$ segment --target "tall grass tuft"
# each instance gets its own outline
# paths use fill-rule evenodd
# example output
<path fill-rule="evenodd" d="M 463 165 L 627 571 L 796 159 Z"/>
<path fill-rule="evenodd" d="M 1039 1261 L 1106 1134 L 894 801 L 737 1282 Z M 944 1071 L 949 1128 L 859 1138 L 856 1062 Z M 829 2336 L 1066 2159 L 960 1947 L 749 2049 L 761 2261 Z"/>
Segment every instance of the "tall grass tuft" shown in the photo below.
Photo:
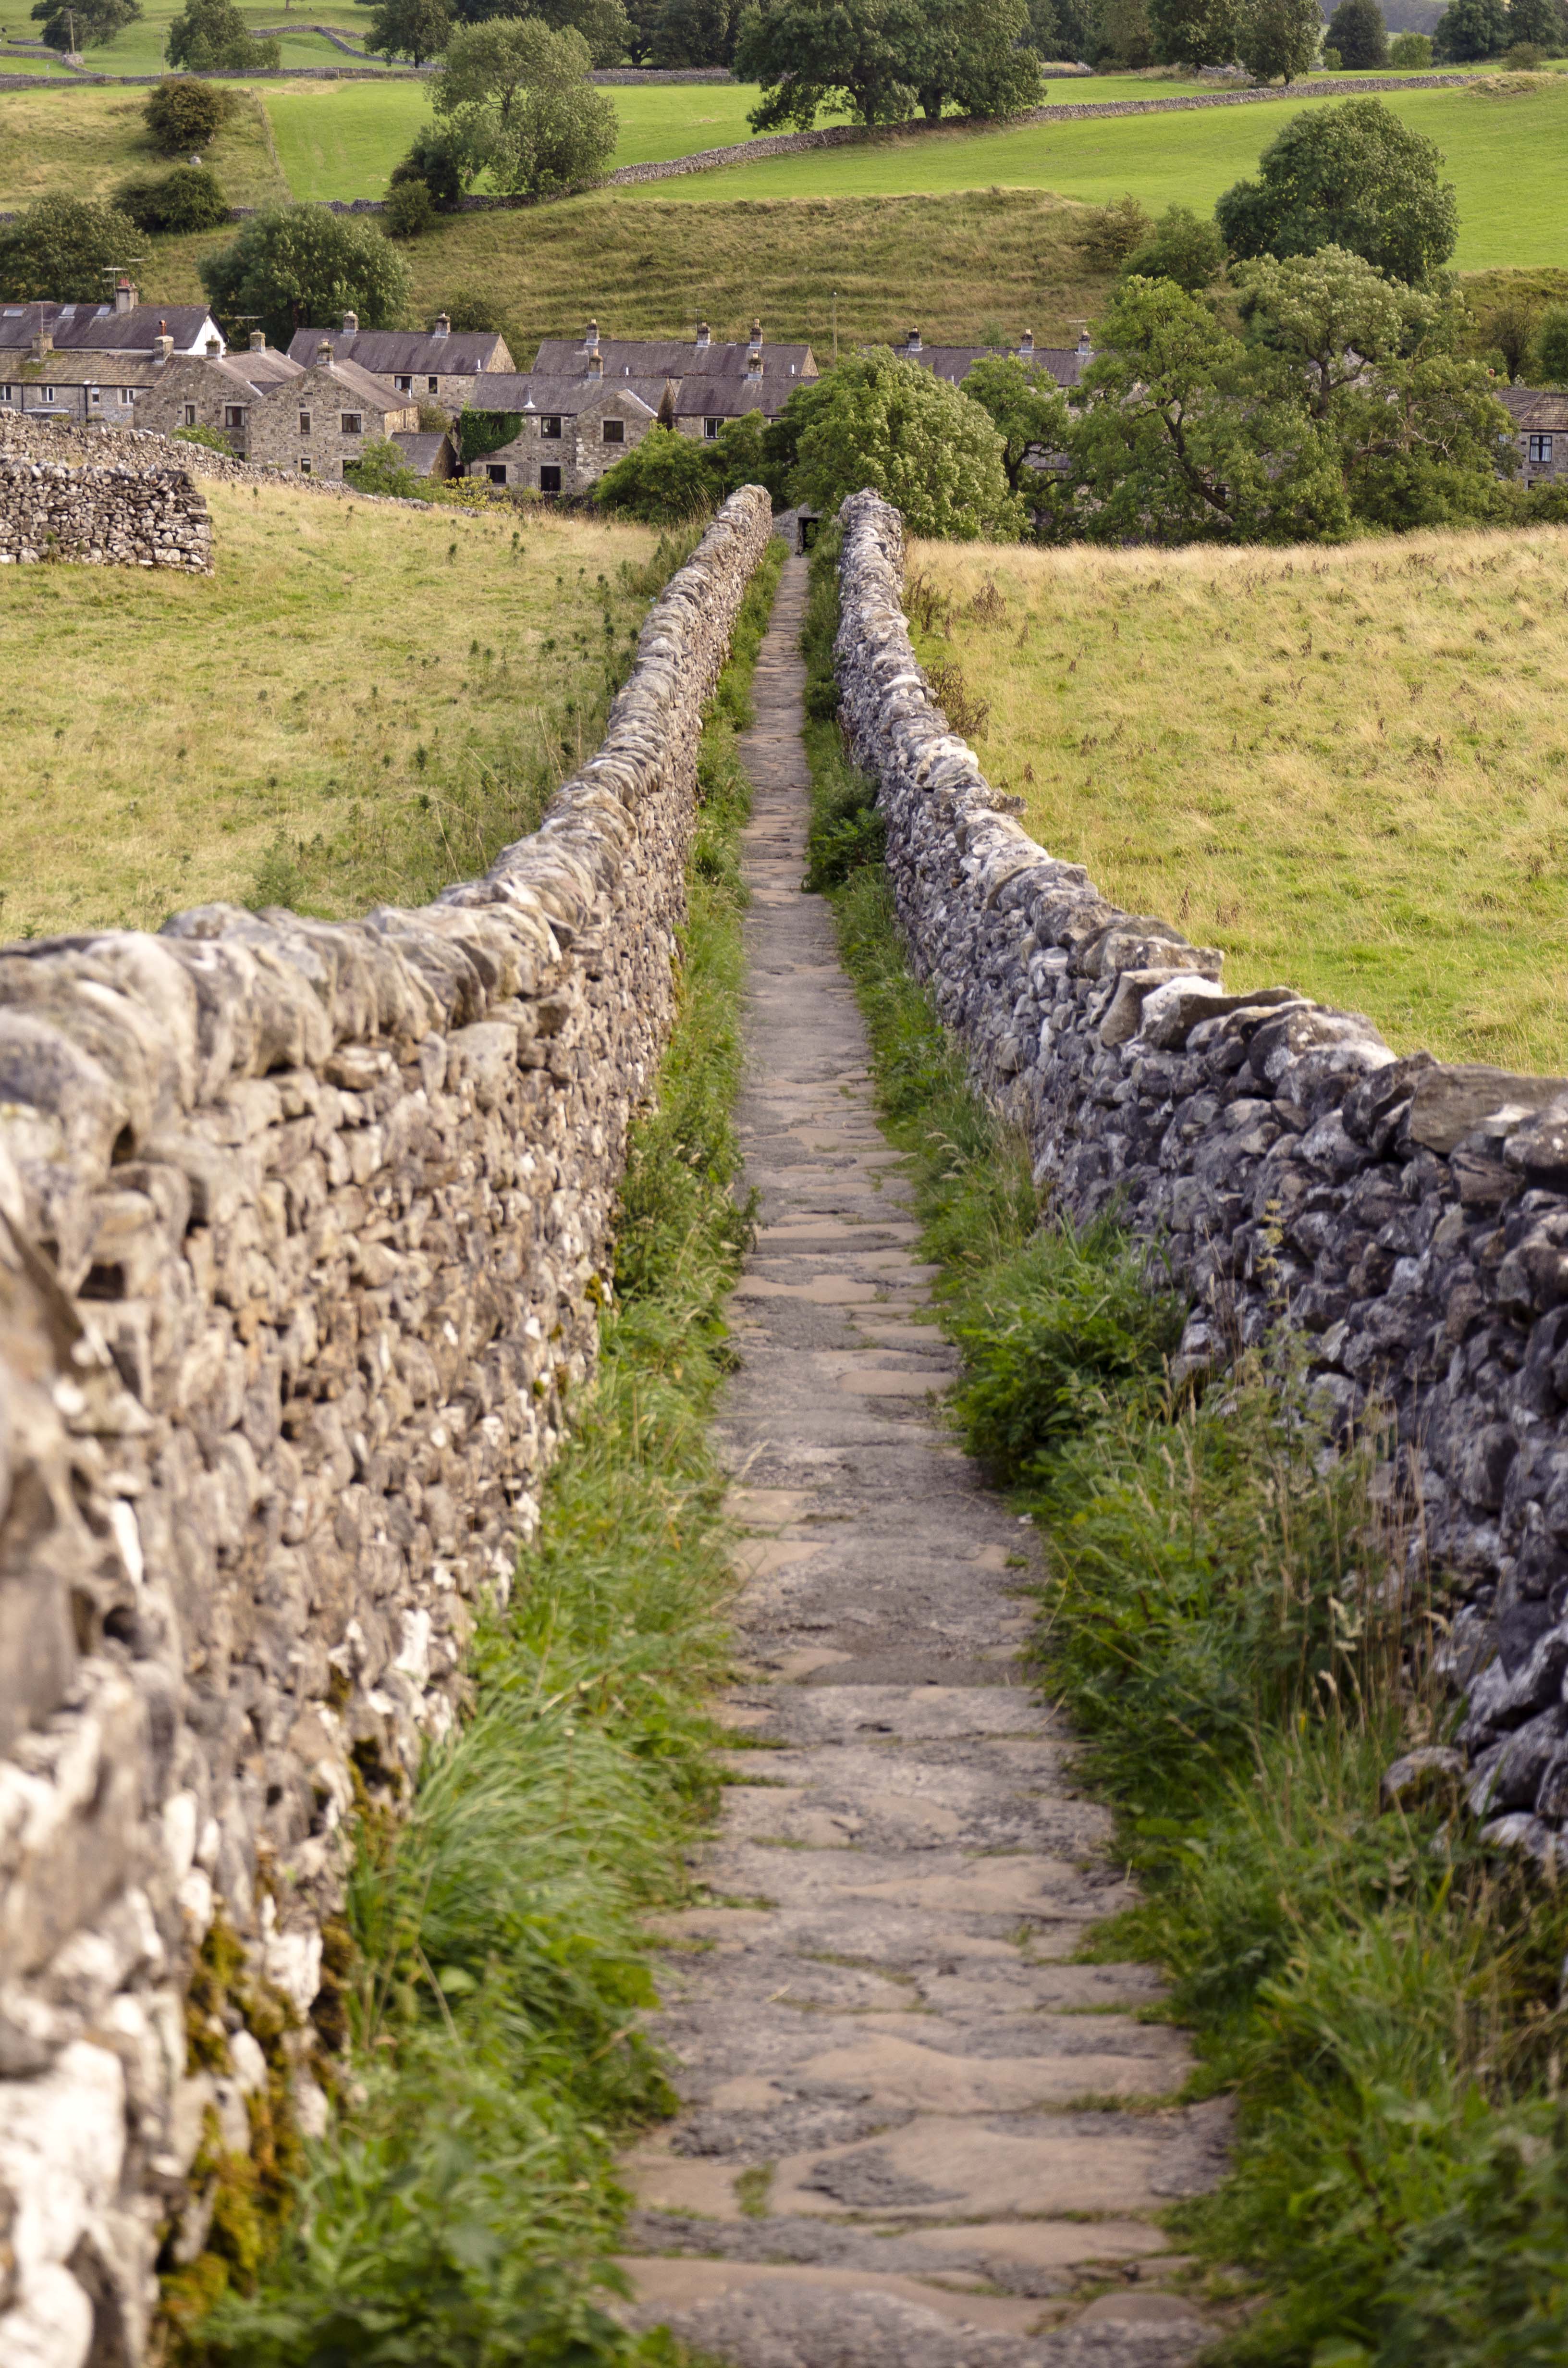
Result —
<path fill-rule="evenodd" d="M 459 1733 L 428 1752 L 406 1817 L 362 1825 L 346 1907 L 353 1944 L 342 2112 L 312 2157 L 290 2231 L 254 2294 L 231 2293 L 183 2345 L 187 2360 L 248 2368 L 593 2368 L 665 2356 L 660 2339 L 630 2339 L 604 2307 L 618 2283 L 608 2259 L 625 2202 L 613 2170 L 615 2144 L 674 2101 L 639 2019 L 653 1999 L 641 1917 L 683 1893 L 683 1856 L 715 1799 L 715 1765 L 703 1697 L 727 1666 L 722 1611 L 731 1582 L 721 1473 L 704 1423 L 726 1361 L 722 1306 L 748 1235 L 749 1214 L 733 1198 L 741 1159 L 730 1112 L 739 1077 L 740 892 L 734 850 L 747 800 L 734 744 L 783 550 L 777 543 L 752 585 L 701 746 L 702 818 L 682 952 L 677 1027 L 660 1074 L 657 1105 L 638 1125 L 622 1197 L 615 1299 L 602 1317 L 599 1372 L 570 1447 L 548 1481 L 540 1543 L 520 1556 L 513 1602 L 485 1620 L 473 1656 L 474 1712 Z"/>
<path fill-rule="evenodd" d="M 1213 2360 L 1231 2368 L 1544 2368 L 1568 2361 L 1568 2113 L 1562 2102 L 1568 1898 L 1482 1844 L 1450 1785 L 1382 1805 L 1383 1773 L 1409 1748 L 1443 1740 L 1455 1714 L 1434 1667 L 1445 1611 L 1416 1554 L 1377 1431 L 1335 1455 L 1283 1349 L 1243 1360 L 1201 1400 L 1171 1387 L 1167 1361 L 1182 1312 L 1160 1260 L 1104 1222 L 1079 1234 L 1036 1207 L 1025 1148 L 968 1087 L 960 1053 L 904 965 L 886 873 L 866 863 L 834 890 L 841 950 L 864 1003 L 881 1104 L 912 1164 L 928 1256 L 942 1263 L 945 1317 L 964 1355 L 955 1424 L 1038 1526 L 1046 1566 L 1033 1652 L 1040 1680 L 1072 1711 L 1085 1771 L 1117 1808 L 1119 1850 L 1142 1879 L 1142 1902 L 1094 1936 L 1096 1954 L 1155 1960 L 1172 1981 L 1171 2013 L 1198 2033 L 1196 2092 L 1233 2091 L 1239 2107 L 1233 2169 L 1216 2193 L 1171 2213 L 1222 2328 Z M 835 727 L 807 732 L 821 812 L 841 795 L 843 756 Z M 835 622 L 830 552 L 819 570 L 806 648 L 812 668 L 824 665 Z"/>

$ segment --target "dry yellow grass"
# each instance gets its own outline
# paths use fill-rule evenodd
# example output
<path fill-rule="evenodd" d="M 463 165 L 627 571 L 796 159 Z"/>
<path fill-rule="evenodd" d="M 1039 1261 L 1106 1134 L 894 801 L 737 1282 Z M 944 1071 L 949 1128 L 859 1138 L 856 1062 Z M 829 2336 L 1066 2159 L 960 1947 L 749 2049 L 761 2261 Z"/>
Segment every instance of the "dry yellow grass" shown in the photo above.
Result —
<path fill-rule="evenodd" d="M 209 482 L 218 565 L 211 578 L 59 564 L 0 571 L 0 709 L 7 756 L 0 783 L 0 939 L 116 924 L 154 929 L 172 910 L 210 900 L 284 904 L 340 917 L 382 901 L 414 903 L 483 868 L 499 848 L 534 825 L 544 794 L 598 734 L 611 667 L 623 673 L 647 600 L 621 579 L 646 563 L 656 541 L 649 529 L 572 519 L 429 512 Z"/>
<path fill-rule="evenodd" d="M 1372 1016 L 1395 1048 L 1568 1074 L 1568 531 L 1426 536 L 1329 550 L 1096 553 L 913 544 L 908 565 L 950 601 L 950 627 L 916 633 L 923 656 L 953 661 L 992 713 L 976 747 L 993 782 L 1024 796 L 1028 826 L 1057 855 L 1084 862 L 1102 892 L 1127 908 L 1176 920 L 1191 939 L 1225 949 L 1227 978 L 1242 987 L 1283 982 Z"/>

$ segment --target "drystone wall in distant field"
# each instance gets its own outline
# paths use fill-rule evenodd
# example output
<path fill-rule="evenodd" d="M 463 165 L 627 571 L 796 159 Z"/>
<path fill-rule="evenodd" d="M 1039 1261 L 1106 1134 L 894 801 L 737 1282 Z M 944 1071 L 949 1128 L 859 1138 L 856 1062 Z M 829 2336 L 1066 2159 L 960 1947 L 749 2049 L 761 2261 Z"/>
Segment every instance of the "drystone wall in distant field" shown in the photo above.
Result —
<path fill-rule="evenodd" d="M 600 749 L 557 794 L 539 832 L 422 911 L 380 908 L 352 925 L 210 906 L 177 915 L 156 938 L 119 930 L 0 948 L 0 2361 L 58 2368 L 131 2368 L 145 2356 L 155 2256 L 187 2262 L 203 2246 L 214 2188 L 191 2164 L 250 2149 L 253 2114 L 283 2086 L 307 2129 L 324 2114 L 314 2049 L 342 2013 L 331 1981 L 343 1820 L 357 1799 L 395 1807 L 426 1738 L 442 1735 L 461 1705 L 463 1653 L 483 1589 L 505 1598 L 544 1473 L 593 1361 L 626 1134 L 668 1034 L 701 721 L 745 586 L 771 532 L 768 497 L 752 487 L 733 495 L 652 611 Z M 216 2023 L 203 2008 L 187 2070 L 187 1987 L 200 1950 L 246 1969 Z M 254 2029 L 234 1998 L 263 2001 Z"/>
<path fill-rule="evenodd" d="M 1039 1179 L 1080 1221 L 1115 1204 L 1132 1226 L 1163 1243 L 1193 1297 L 1177 1371 L 1198 1373 L 1284 1322 L 1296 1328 L 1316 1388 L 1348 1424 L 1376 1397 L 1398 1420 L 1401 1484 L 1418 1520 L 1417 1547 L 1458 1577 L 1466 1599 L 1454 1625 L 1452 1672 L 1469 1691 L 1464 1746 L 1473 1806 L 1495 1839 L 1568 1867 L 1568 1081 L 1394 1053 L 1365 1016 L 1324 1007 L 1288 986 L 1228 994 L 1218 951 L 1192 946 L 1168 922 L 1116 909 L 1077 864 L 1052 860 L 1003 808 L 967 744 L 951 731 L 915 659 L 903 610 L 902 525 L 895 509 L 868 492 L 844 505 L 836 663 L 844 721 L 858 762 L 877 785 L 901 924 L 914 964 L 987 1090 L 1028 1133 Z"/>
<path fill-rule="evenodd" d="M 187 472 L 176 470 L 156 471 L 0 459 L 0 565 L 55 561 L 210 572 L 213 564 L 207 503 Z"/>

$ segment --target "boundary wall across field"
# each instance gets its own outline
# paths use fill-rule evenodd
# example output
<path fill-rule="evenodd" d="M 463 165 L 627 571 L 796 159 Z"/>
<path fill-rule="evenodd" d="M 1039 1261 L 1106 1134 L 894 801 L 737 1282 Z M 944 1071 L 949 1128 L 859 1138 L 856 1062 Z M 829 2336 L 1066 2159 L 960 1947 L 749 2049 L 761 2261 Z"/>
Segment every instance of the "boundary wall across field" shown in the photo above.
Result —
<path fill-rule="evenodd" d="M 202 2250 L 222 2154 L 244 2155 L 281 2099 L 308 2130 L 325 2122 L 317 2046 L 342 2025 L 334 1974 L 343 1820 L 358 1804 L 396 1810 L 422 1751 L 461 1711 L 464 1649 L 483 1589 L 505 1600 L 547 1467 L 592 1367 L 629 1121 L 647 1093 L 673 1016 L 675 938 L 695 815 L 697 739 L 744 588 L 772 529 L 764 492 L 733 495 L 651 613 L 600 749 L 557 794 L 539 832 L 422 911 L 382 908 L 345 926 L 216 905 L 178 914 L 157 937 L 117 930 L 0 948 L 0 2360 L 124 2368 L 144 2357 L 157 2248 L 187 2262 Z M 199 1951 L 223 1999 L 221 2019 L 187 1996 Z"/>
<path fill-rule="evenodd" d="M 1217 951 L 1194 947 L 1169 923 L 1110 905 L 1080 865 L 1053 860 L 1003 807 L 967 744 L 950 730 L 915 656 L 903 609 L 903 529 L 897 511 L 868 491 L 844 504 L 836 664 L 843 721 L 858 761 L 877 785 L 900 921 L 912 961 L 986 1090 L 1028 1133 L 1039 1180 L 1080 1222 L 1115 1203 L 1134 1228 L 1162 1243 L 1193 1297 L 1177 1372 L 1199 1373 L 1284 1321 L 1296 1328 L 1313 1383 L 1347 1425 L 1375 1398 L 1392 1407 L 1400 1439 L 1399 1482 L 1417 1520 L 1418 1545 L 1464 1589 L 1451 1645 L 1453 1676 L 1469 1690 L 1463 1745 L 1473 1806 L 1495 1839 L 1568 1866 L 1568 1081 L 1394 1054 L 1368 1018 L 1320 1005 L 1290 987 L 1227 994 Z"/>

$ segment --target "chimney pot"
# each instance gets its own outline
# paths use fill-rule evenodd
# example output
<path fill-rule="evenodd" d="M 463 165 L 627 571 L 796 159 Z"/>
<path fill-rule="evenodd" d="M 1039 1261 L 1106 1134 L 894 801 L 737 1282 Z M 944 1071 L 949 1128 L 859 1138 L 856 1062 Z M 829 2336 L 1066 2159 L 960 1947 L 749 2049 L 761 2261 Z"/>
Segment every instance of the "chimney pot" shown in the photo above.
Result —
<path fill-rule="evenodd" d="M 596 347 L 588 356 L 588 376 L 597 379 L 603 379 L 603 357 Z"/>
<path fill-rule="evenodd" d="M 590 318 L 587 324 L 585 340 L 585 347 L 591 351 L 597 348 L 599 342 L 598 325 L 596 318 Z"/>
<path fill-rule="evenodd" d="M 41 326 L 35 334 L 33 340 L 33 359 L 40 360 L 53 350 L 52 330 Z"/>
<path fill-rule="evenodd" d="M 1086 327 L 1081 332 L 1077 346 L 1077 351 L 1080 357 L 1087 357 L 1093 350 Z"/>
<path fill-rule="evenodd" d="M 249 337 L 249 347 L 251 351 L 262 351 L 266 349 L 266 336 L 263 331 L 258 329 L 251 331 Z"/>
<path fill-rule="evenodd" d="M 700 348 L 707 348 L 710 343 L 710 331 L 709 323 L 704 319 L 698 324 L 696 344 Z"/>
<path fill-rule="evenodd" d="M 174 351 L 174 337 L 166 332 L 159 335 L 155 341 L 155 353 L 157 360 L 165 363 L 172 359 Z"/>
<path fill-rule="evenodd" d="M 351 310 L 347 310 L 342 316 L 342 333 L 345 336 L 351 337 L 358 336 L 358 326 L 357 313 Z"/>
<path fill-rule="evenodd" d="M 916 353 L 922 349 L 922 341 L 921 333 L 918 327 L 913 327 L 909 330 L 906 343 L 908 351 Z"/>
<path fill-rule="evenodd" d="M 134 309 L 138 302 L 138 291 L 127 275 L 123 275 L 117 280 L 114 302 L 117 314 L 125 313 Z"/>
<path fill-rule="evenodd" d="M 1019 342 L 1019 353 L 1024 356 L 1032 355 L 1034 348 L 1032 331 L 1026 329 L 1021 335 Z"/>
<path fill-rule="evenodd" d="M 450 320 L 449 313 L 443 312 L 438 314 L 433 334 L 438 338 L 445 338 L 450 336 Z"/>
<path fill-rule="evenodd" d="M 317 361 L 318 365 L 330 365 L 334 358 L 334 350 L 330 340 L 323 337 L 318 344 Z"/>
<path fill-rule="evenodd" d="M 214 336 L 209 337 L 205 342 L 205 353 L 208 359 L 215 359 L 219 357 L 222 349 L 220 340 Z"/>

